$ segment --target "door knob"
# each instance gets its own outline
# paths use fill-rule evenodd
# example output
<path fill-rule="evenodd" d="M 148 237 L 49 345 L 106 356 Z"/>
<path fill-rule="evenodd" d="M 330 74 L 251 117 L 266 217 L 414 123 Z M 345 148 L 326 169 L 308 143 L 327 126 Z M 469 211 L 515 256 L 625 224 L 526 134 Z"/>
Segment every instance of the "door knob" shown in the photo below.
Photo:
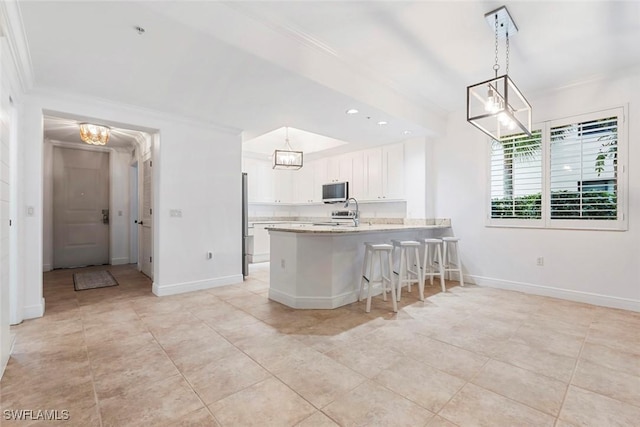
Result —
<path fill-rule="evenodd" d="M 138 221 L 139 226 L 140 225 L 143 225 L 143 221 Z"/>

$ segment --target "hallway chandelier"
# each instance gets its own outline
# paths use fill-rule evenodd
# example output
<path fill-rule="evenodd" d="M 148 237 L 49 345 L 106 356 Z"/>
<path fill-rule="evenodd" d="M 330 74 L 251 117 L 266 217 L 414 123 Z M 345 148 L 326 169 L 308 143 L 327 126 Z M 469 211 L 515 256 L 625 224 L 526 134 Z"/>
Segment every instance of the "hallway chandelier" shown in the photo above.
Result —
<path fill-rule="evenodd" d="M 531 137 L 531 106 L 508 75 L 509 69 L 509 37 L 517 32 L 518 30 L 506 7 L 504 6 L 485 14 L 485 18 L 495 32 L 495 62 L 493 68 L 495 74 L 494 78 L 467 87 L 467 121 L 495 140 L 499 140 L 504 136 L 520 132 L 524 132 Z M 506 65 L 505 74 L 498 76 L 499 65 L 498 60 L 498 41 L 501 37 L 506 40 Z"/>
<path fill-rule="evenodd" d="M 80 123 L 80 136 L 82 140 L 86 143 L 94 145 L 105 145 L 108 141 L 110 134 L 110 129 L 105 126 L 97 125 L 86 123 Z"/>
<path fill-rule="evenodd" d="M 285 150 L 281 150 L 275 149 L 273 157 L 273 169 L 285 169 L 296 170 L 300 169 L 303 165 L 303 152 L 299 151 L 294 151 L 291 146 L 289 141 L 288 132 L 288 127 L 286 127 Z"/>

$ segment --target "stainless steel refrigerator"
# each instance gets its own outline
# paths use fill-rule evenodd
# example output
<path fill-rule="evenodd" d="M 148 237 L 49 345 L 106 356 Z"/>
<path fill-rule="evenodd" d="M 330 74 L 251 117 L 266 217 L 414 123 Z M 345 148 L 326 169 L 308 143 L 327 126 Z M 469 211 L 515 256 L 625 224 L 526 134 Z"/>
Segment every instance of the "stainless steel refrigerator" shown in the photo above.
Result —
<path fill-rule="evenodd" d="M 247 173 L 242 173 L 242 271 L 243 277 L 247 277 L 249 273 L 248 265 L 249 267 L 248 258 L 248 238 L 249 240 L 248 231 L 248 195 L 247 191 L 248 181 Z"/>

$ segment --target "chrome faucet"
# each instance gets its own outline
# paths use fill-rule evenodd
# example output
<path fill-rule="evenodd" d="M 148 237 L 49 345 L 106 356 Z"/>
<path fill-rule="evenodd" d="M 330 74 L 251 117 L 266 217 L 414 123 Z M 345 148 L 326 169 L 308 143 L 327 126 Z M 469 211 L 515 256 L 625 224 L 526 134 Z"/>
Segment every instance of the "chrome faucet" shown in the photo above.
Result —
<path fill-rule="evenodd" d="M 344 206 L 345 208 L 349 207 L 349 204 L 352 199 L 355 202 L 356 206 L 356 212 L 354 217 L 352 218 L 354 222 L 354 226 L 357 227 L 359 224 L 359 210 L 358 201 L 354 198 L 352 197 L 348 199 L 347 200 Z"/>

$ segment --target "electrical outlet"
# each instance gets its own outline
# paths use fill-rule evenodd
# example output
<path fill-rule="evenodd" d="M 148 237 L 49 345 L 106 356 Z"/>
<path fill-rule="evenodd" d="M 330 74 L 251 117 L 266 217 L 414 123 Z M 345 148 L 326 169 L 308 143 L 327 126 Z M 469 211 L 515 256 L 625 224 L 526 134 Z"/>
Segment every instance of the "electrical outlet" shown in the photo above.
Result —
<path fill-rule="evenodd" d="M 181 218 L 182 216 L 182 210 L 180 209 L 171 209 L 170 212 L 170 217 Z"/>
<path fill-rule="evenodd" d="M 542 257 L 537 257 L 536 261 L 536 265 L 539 266 L 543 266 L 544 264 L 544 258 Z"/>
<path fill-rule="evenodd" d="M 281 259 L 281 268 L 284 269 L 285 269 L 285 260 L 283 259 Z"/>

